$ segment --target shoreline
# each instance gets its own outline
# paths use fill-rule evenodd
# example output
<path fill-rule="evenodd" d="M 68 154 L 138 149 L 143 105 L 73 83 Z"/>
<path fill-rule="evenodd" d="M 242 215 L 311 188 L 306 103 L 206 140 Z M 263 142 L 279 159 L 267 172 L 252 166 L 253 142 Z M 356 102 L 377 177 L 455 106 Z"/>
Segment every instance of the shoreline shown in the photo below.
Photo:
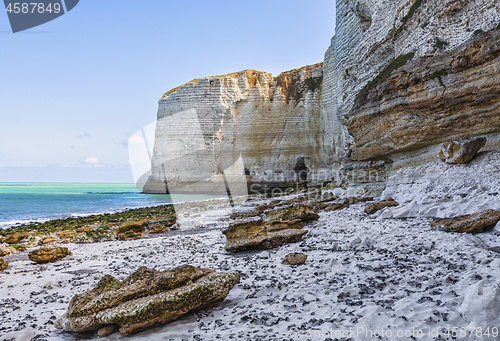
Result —
<path fill-rule="evenodd" d="M 0 221 L 0 231 L 5 230 L 16 227 L 33 225 L 42 224 L 51 221 L 64 220 L 74 218 L 84 218 L 88 217 L 97 216 L 110 215 L 123 213 L 129 210 L 145 209 L 158 207 L 159 206 L 167 206 L 173 204 L 162 204 L 161 203 L 154 205 L 141 206 L 133 207 L 126 207 L 122 209 L 113 210 L 100 212 L 84 213 L 73 213 L 65 214 L 59 217 L 45 218 L 40 218 L 33 220 L 16 220 L 17 223 L 3 222 Z M 10 224 L 8 225 L 2 225 L 4 224 Z"/>

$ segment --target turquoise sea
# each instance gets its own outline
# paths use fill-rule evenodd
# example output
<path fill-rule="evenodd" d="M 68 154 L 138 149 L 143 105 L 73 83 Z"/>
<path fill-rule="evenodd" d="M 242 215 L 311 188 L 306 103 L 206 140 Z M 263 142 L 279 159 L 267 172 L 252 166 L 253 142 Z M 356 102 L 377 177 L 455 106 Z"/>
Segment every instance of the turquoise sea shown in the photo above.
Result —
<path fill-rule="evenodd" d="M 138 191 L 134 184 L 97 184 L 75 183 L 0 183 L 0 229 L 20 223 L 26 223 L 32 221 L 41 221 L 58 218 L 99 213 L 109 213 L 131 208 L 160 205 L 170 203 L 170 195 L 155 195 L 143 194 Z"/>

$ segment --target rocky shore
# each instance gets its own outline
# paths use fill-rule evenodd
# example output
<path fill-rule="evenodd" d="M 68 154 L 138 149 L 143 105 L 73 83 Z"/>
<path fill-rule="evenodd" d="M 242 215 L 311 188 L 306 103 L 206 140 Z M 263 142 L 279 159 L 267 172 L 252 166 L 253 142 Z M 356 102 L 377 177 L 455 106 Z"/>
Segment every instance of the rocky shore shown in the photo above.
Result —
<path fill-rule="evenodd" d="M 363 330 L 420 331 L 427 333 L 437 330 L 445 340 L 446 327 L 498 326 L 500 321 L 495 311 L 500 303 L 500 288 L 497 282 L 497 273 L 500 266 L 500 226 L 490 226 L 475 233 L 451 233 L 432 224 L 433 218 L 380 218 L 380 214 L 366 214 L 365 207 L 376 202 L 348 196 L 347 190 L 324 191 L 321 195 L 249 200 L 233 214 L 240 216 L 245 212 L 260 211 L 263 216 L 289 215 L 292 210 L 283 208 L 305 205 L 317 212 L 317 220 L 292 215 L 308 232 L 298 241 L 263 250 L 248 248 L 237 253 L 226 251 L 228 238 L 222 233 L 233 220 L 227 215 L 218 227 L 188 230 L 174 230 L 140 239 L 106 240 L 96 243 L 65 243 L 71 254 L 54 263 L 38 264 L 29 260 L 27 252 L 17 252 L 4 257 L 10 264 L 0 275 L 0 340 L 78 340 L 98 337 L 97 330 L 78 333 L 55 329 L 58 320 L 65 314 L 73 297 L 89 291 L 107 276 L 123 281 L 142 267 L 162 271 L 186 264 L 203 269 L 209 268 L 222 273 L 238 272 L 240 279 L 220 305 L 186 313 L 167 325 L 161 325 L 127 337 L 136 340 L 164 339 L 171 340 L 295 340 L 311 333 L 322 333 L 322 339 L 335 339 L 335 333 L 353 329 Z M 120 333 L 102 333 L 103 337 L 111 340 L 120 338 Z M 341 203 L 345 206 L 338 210 L 326 210 Z M 364 334 L 350 339 L 369 340 Z M 382 208 L 382 214 L 395 207 Z M 293 212 L 308 212 L 300 209 Z"/>

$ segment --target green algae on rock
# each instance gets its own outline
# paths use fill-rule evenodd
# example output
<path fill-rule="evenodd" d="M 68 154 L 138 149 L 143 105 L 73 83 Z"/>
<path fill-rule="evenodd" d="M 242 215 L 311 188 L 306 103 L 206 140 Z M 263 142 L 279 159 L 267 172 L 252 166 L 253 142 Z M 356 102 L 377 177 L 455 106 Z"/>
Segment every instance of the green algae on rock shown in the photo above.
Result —
<path fill-rule="evenodd" d="M 220 305 L 233 287 L 239 282 L 240 278 L 238 273 L 217 272 L 213 270 L 194 267 L 189 265 L 162 272 L 142 267 L 121 282 L 108 275 L 103 278 L 95 288 L 72 298 L 67 311 L 56 323 L 56 328 L 68 331 L 79 332 L 97 330 L 110 325 L 118 325 L 122 335 L 130 335 L 160 325 L 171 322 L 190 311 L 209 308 Z"/>
<path fill-rule="evenodd" d="M 29 252 L 28 256 L 31 261 L 42 264 L 45 263 L 55 262 L 60 260 L 72 254 L 67 248 L 63 247 L 59 247 L 55 248 L 42 248 Z"/>
<path fill-rule="evenodd" d="M 278 247 L 285 243 L 290 243 L 299 241 L 308 231 L 302 229 L 303 225 L 302 221 L 298 219 L 287 221 L 275 221 L 267 223 L 260 218 L 251 218 L 245 221 L 237 221 L 231 224 L 223 233 L 226 237 L 225 250 L 232 252 L 236 252 L 248 249 L 269 249 Z"/>
<path fill-rule="evenodd" d="M 9 264 L 9 263 L 2 258 L 0 258 L 0 271 L 1 271 L 7 268 Z"/>

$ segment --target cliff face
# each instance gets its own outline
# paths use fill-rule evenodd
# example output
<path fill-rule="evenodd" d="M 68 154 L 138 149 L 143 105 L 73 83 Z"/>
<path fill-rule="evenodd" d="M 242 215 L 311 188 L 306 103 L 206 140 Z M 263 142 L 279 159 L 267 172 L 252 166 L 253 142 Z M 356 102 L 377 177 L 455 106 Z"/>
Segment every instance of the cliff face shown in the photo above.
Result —
<path fill-rule="evenodd" d="M 435 160 L 440 143 L 456 137 L 486 135 L 489 141 L 485 149 L 499 149 L 500 113 L 499 40 L 500 4 L 494 0 L 471 1 L 457 0 L 401 0 L 353 1 L 337 0 L 337 33 L 325 57 L 325 65 L 330 64 L 332 70 L 325 68 L 324 73 L 332 73 L 336 81 L 336 89 L 329 94 L 323 93 L 323 97 L 331 95 L 335 98 L 330 113 L 337 116 L 348 131 L 344 138 L 351 143 L 349 154 L 353 161 L 384 160 L 394 169 Z"/>
<path fill-rule="evenodd" d="M 241 155 L 248 182 L 293 182 L 298 178 L 327 177 L 320 172 L 331 172 L 324 161 L 332 158 L 331 151 L 332 137 L 329 141 L 325 136 L 331 136 L 329 122 L 322 117 L 321 104 L 322 63 L 280 74 L 275 80 L 270 73 L 248 70 L 232 74 L 195 80 L 168 92 L 159 102 L 158 121 L 152 167 L 152 174 L 145 188 L 145 192 L 161 192 L 166 173 L 169 182 L 190 183 L 216 176 L 236 162 Z M 197 141 L 199 137 L 198 124 L 201 129 L 202 141 L 175 146 L 187 133 L 193 135 L 185 141 Z"/>
<path fill-rule="evenodd" d="M 337 0 L 336 33 L 322 63 L 283 73 L 276 80 L 268 73 L 249 70 L 229 75 L 195 80 L 170 91 L 160 100 L 158 118 L 160 123 L 162 119 L 195 108 L 196 116 L 185 116 L 200 122 L 204 140 L 196 158 L 197 162 L 184 160 L 184 171 L 164 162 L 166 156 L 163 152 L 175 129 L 158 123 L 152 173 L 149 184 L 156 183 L 169 174 L 179 181 L 190 182 L 185 174 L 198 167 L 217 171 L 228 166 L 241 155 L 249 182 L 292 182 L 297 180 L 346 180 L 352 184 L 377 183 L 382 189 L 388 174 L 406 166 L 413 166 L 436 160 L 441 143 L 457 137 L 470 136 L 485 136 L 489 140 L 483 150 L 500 150 L 500 3 L 496 0 Z"/>

